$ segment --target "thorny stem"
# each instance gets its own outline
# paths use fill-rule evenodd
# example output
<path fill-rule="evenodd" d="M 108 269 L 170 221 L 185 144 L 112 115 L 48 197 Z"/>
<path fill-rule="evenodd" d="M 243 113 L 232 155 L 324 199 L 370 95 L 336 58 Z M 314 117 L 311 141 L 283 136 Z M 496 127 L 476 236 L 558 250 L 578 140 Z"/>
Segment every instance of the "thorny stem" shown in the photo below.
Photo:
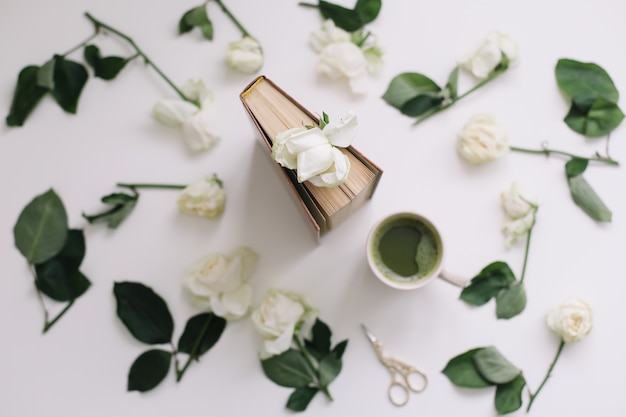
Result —
<path fill-rule="evenodd" d="M 565 344 L 565 340 L 561 340 L 558 349 L 554 358 L 543 380 L 537 390 L 534 394 L 529 391 L 530 399 L 529 403 L 527 407 L 526 412 L 530 412 L 529 411 L 535 399 L 547 381 L 550 376 L 553 369 L 560 355 Z"/>
<path fill-rule="evenodd" d="M 314 365 L 307 350 L 298 337 L 294 334 L 293 338 L 298 348 L 301 352 L 306 362 L 310 369 L 313 373 L 315 375 L 319 378 L 319 374 Z M 319 388 L 331 402 L 333 398 L 328 390 L 328 387 L 323 385 L 319 384 Z"/>
<path fill-rule="evenodd" d="M 195 100 L 191 99 L 180 90 L 171 80 L 139 47 L 132 38 L 116 29 L 100 21 L 87 12 L 85 15 L 95 26 L 96 33 L 98 33 L 101 28 L 109 31 L 127 41 L 144 60 L 146 64 L 152 67 L 175 91 L 182 99 L 199 107 L 199 103 Z"/>
<path fill-rule="evenodd" d="M 564 155 L 569 157 L 591 161 L 606 163 L 606 164 L 618 166 L 619 162 L 608 157 L 592 157 L 590 158 L 578 156 L 567 152 L 546 148 L 540 149 L 531 149 L 516 147 L 511 146 L 510 149 L 517 152 L 536 154 L 543 154 L 547 156 L 551 154 L 555 154 Z"/>
<path fill-rule="evenodd" d="M 250 34 L 224 4 L 221 0 L 215 0 L 222 10 L 231 20 L 240 31 L 244 37 L 252 37 Z"/>
<path fill-rule="evenodd" d="M 185 185 L 171 184 L 161 184 L 139 183 L 117 183 L 117 187 L 123 187 L 133 189 L 141 188 L 148 189 L 183 189 L 187 187 Z"/>

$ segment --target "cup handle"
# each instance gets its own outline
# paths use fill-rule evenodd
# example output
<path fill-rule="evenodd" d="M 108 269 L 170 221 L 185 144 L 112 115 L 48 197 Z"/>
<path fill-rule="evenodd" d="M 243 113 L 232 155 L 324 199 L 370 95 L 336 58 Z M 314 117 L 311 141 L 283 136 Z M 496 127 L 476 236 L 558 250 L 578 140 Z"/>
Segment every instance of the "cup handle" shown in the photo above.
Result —
<path fill-rule="evenodd" d="M 449 271 L 445 269 L 442 269 L 439 274 L 438 277 L 451 284 L 461 288 L 465 287 L 468 281 L 466 277 L 460 275 Z"/>

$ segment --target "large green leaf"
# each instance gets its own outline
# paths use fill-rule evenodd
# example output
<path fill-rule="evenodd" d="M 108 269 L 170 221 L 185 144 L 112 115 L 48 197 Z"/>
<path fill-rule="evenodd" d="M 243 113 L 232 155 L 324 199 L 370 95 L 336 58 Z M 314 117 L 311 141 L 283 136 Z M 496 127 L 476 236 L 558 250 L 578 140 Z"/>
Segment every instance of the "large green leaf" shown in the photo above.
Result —
<path fill-rule="evenodd" d="M 402 73 L 393 78 L 386 91 L 382 97 L 385 102 L 399 110 L 410 100 L 424 94 L 432 96 L 441 91 L 441 88 L 431 79 L 422 74 L 416 73 Z"/>
<path fill-rule="evenodd" d="M 315 387 L 308 387 L 300 387 L 295 389 L 290 396 L 285 407 L 293 411 L 304 411 L 317 393 L 319 389 Z"/>
<path fill-rule="evenodd" d="M 213 26 L 208 16 L 205 4 L 191 9 L 183 15 L 179 22 L 179 34 L 183 34 L 189 32 L 195 27 L 200 27 L 204 37 L 209 40 L 213 40 Z"/>
<path fill-rule="evenodd" d="M 495 384 L 502 384 L 510 382 L 517 377 L 521 373 L 520 369 L 516 367 L 510 362 L 494 347 L 489 346 L 479 350 L 473 355 L 472 359 L 479 373 L 487 380 Z"/>
<path fill-rule="evenodd" d="M 382 6 L 382 0 L 357 0 L 354 10 L 358 15 L 362 24 L 363 25 L 371 22 L 375 20 L 379 14 Z"/>
<path fill-rule="evenodd" d="M 136 339 L 148 344 L 157 344 L 170 343 L 172 337 L 174 325 L 172 317 L 165 301 L 150 288 L 140 283 L 132 282 L 116 282 L 114 285 L 114 293 L 117 303 L 117 315 Z"/>
<path fill-rule="evenodd" d="M 600 137 L 606 135 L 616 128 L 624 119 L 624 115 L 620 108 L 614 103 L 601 98 L 593 100 L 590 106 L 582 106 L 574 100 L 570 109 L 564 120 L 567 125 L 573 130 L 588 137 Z"/>
<path fill-rule="evenodd" d="M 509 383 L 497 385 L 495 397 L 495 408 L 500 415 L 509 413 L 518 410 L 522 405 L 522 392 L 526 382 L 522 375 L 520 374 Z"/>
<path fill-rule="evenodd" d="M 348 9 L 344 7 L 322 0 L 320 0 L 318 6 L 323 18 L 332 20 L 336 26 L 350 32 L 356 31 L 362 28 L 364 24 L 358 12 L 352 9 Z"/>
<path fill-rule="evenodd" d="M 67 112 L 72 114 L 76 114 L 79 99 L 83 89 L 88 79 L 88 72 L 82 64 L 73 61 L 67 60 L 61 56 L 55 55 L 54 88 L 52 91 L 52 95 L 60 106 Z"/>
<path fill-rule="evenodd" d="M 84 50 L 84 57 L 86 61 L 94 70 L 94 74 L 95 76 L 105 80 L 112 80 L 118 75 L 128 62 L 128 59 L 121 57 L 114 56 L 104 57 L 101 56 L 99 48 L 95 45 L 87 45 Z"/>
<path fill-rule="evenodd" d="M 507 287 L 515 281 L 515 277 L 509 266 L 504 262 L 500 261 L 496 261 L 483 268 L 483 270 L 471 280 L 469 285 L 464 288 L 461 293 L 460 298 L 468 304 L 479 306 L 484 304 L 497 295 L 502 289 Z"/>
<path fill-rule="evenodd" d="M 16 248 L 25 256 L 29 263 L 35 264 L 43 262 L 58 254 L 63 248 L 68 235 L 67 216 L 62 202 L 56 193 L 51 189 L 35 198 L 22 210 L 13 229 Z"/>
<path fill-rule="evenodd" d="M 525 308 L 527 299 L 525 290 L 523 284 L 520 282 L 515 282 L 508 287 L 501 290 L 496 297 L 496 316 L 500 319 L 509 319 L 521 313 Z"/>
<path fill-rule="evenodd" d="M 571 195 L 575 203 L 593 219 L 602 222 L 610 222 L 612 219 L 612 213 L 584 178 L 581 174 L 576 176 L 570 177 L 569 176 L 568 181 Z"/>
<path fill-rule="evenodd" d="M 198 357 L 206 352 L 215 345 L 221 336 L 226 326 L 226 320 L 210 312 L 199 314 L 190 318 L 187 322 L 184 330 L 178 341 L 178 351 Z"/>
<path fill-rule="evenodd" d="M 323 386 L 328 386 L 338 375 L 341 371 L 342 367 L 342 361 L 337 357 L 335 353 L 331 352 L 324 356 L 319 363 L 319 372 L 320 384 Z"/>
<path fill-rule="evenodd" d="M 128 377 L 127 391 L 138 391 L 143 392 L 151 390 L 155 387 L 166 377 L 169 370 L 172 357 L 172 353 L 167 351 L 157 349 L 153 349 L 145 352 L 138 357 L 131 366 Z"/>
<path fill-rule="evenodd" d="M 413 117 L 417 117 L 422 115 L 433 109 L 437 108 L 443 101 L 443 97 L 436 96 L 425 94 L 419 95 L 411 99 L 404 103 L 400 109 L 401 113 L 408 116 Z"/>
<path fill-rule="evenodd" d="M 293 349 L 290 349 L 282 353 L 263 360 L 261 362 L 263 370 L 266 376 L 275 383 L 281 386 L 294 388 L 305 387 L 315 382 L 315 378 L 308 366 L 304 357 L 300 352 Z"/>
<path fill-rule="evenodd" d="M 307 349 L 315 358 L 319 360 L 329 352 L 330 352 L 331 340 L 331 336 L 332 334 L 330 328 L 322 321 L 317 318 L 312 328 L 312 335 L 311 340 L 305 340 L 305 344 Z"/>
<path fill-rule="evenodd" d="M 482 350 L 484 348 L 476 348 L 470 350 L 451 359 L 446 365 L 442 372 L 454 384 L 458 386 L 472 388 L 480 388 L 492 386 L 493 384 L 482 376 L 478 371 L 472 359 L 476 353 Z"/>
<path fill-rule="evenodd" d="M 611 78 L 605 70 L 599 66 L 593 63 L 586 63 L 569 59 L 559 59 L 555 68 L 555 72 L 557 83 L 562 90 L 573 99 L 580 100 L 602 98 L 616 104 L 619 98 L 619 93 L 614 84 Z"/>
<path fill-rule="evenodd" d="M 22 69 L 19 74 L 17 84 L 14 93 L 9 113 L 6 118 L 6 124 L 9 126 L 22 126 L 24 122 L 40 101 L 43 96 L 49 91 L 45 88 L 39 86 L 37 80 L 40 67 L 34 66 L 28 66 Z"/>

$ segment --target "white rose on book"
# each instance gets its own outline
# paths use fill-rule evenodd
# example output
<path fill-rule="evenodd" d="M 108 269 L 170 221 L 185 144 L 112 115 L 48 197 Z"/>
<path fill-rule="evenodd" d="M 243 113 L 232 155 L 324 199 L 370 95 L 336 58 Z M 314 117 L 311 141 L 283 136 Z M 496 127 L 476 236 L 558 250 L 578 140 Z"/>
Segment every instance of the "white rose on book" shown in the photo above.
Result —
<path fill-rule="evenodd" d="M 253 324 L 264 340 L 261 356 L 266 357 L 277 355 L 289 349 L 294 336 L 309 332 L 317 316 L 317 310 L 310 305 L 303 297 L 297 294 L 277 289 L 270 289 L 266 293 L 259 308 L 252 312 L 251 317 Z"/>
<path fill-rule="evenodd" d="M 253 273 L 258 257 L 257 253 L 246 247 L 240 247 L 229 255 L 217 254 L 210 254 L 193 263 L 185 272 L 184 281 L 184 286 L 191 297 L 193 302 L 201 308 L 205 309 L 229 320 L 234 320 L 242 318 L 249 312 L 252 300 L 252 288 L 247 282 Z"/>
<path fill-rule="evenodd" d="M 230 67 L 240 72 L 249 74 L 256 73 L 262 67 L 264 59 L 263 52 L 261 47 L 257 40 L 249 36 L 244 36 L 243 38 L 237 41 L 229 43 L 227 49 L 227 62 Z"/>
<path fill-rule="evenodd" d="M 226 194 L 224 190 L 222 181 L 215 175 L 199 180 L 189 185 L 181 191 L 178 200 L 178 207 L 181 212 L 197 215 L 209 218 L 215 218 L 221 215 L 224 210 L 226 199 Z"/>
<path fill-rule="evenodd" d="M 457 145 L 457 149 L 461 156 L 469 162 L 473 164 L 480 164 L 495 160 L 506 154 L 510 150 L 508 144 L 508 135 L 506 129 L 500 124 L 496 120 L 492 115 L 486 114 L 477 114 L 469 120 L 458 134 Z"/>
<path fill-rule="evenodd" d="M 461 60 L 462 67 L 478 79 L 487 79 L 495 69 L 501 64 L 509 65 L 515 63 L 518 59 L 519 52 L 517 43 L 509 36 L 499 31 L 492 31 L 486 38 L 480 46 L 473 53 L 468 55 Z"/>

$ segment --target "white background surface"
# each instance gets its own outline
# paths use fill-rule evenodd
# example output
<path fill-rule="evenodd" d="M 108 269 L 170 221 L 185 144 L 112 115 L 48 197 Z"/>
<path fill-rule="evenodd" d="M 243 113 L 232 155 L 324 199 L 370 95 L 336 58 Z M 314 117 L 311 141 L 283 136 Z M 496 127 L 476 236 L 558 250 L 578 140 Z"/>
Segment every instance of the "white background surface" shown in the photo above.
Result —
<path fill-rule="evenodd" d="M 584 175 L 614 213 L 612 224 L 595 224 L 571 201 L 565 179 L 563 158 L 513 154 L 487 166 L 469 166 L 455 151 L 456 133 L 474 113 L 491 112 L 508 127 L 512 145 L 535 148 L 547 140 L 551 147 L 585 155 L 605 151 L 606 139 L 587 140 L 571 131 L 562 121 L 569 106 L 556 87 L 554 65 L 562 57 L 597 63 L 607 70 L 623 93 L 626 89 L 626 60 L 623 53 L 625 3 L 618 1 L 385 1 L 379 18 L 369 26 L 386 48 L 384 71 L 372 80 L 367 97 L 353 97 L 346 84 L 323 79 L 315 73 L 316 54 L 308 45 L 309 34 L 322 24 L 317 11 L 298 7 L 296 0 L 228 1 L 227 5 L 264 47 L 266 62 L 261 71 L 312 111 L 339 117 L 351 108 L 359 115 L 361 132 L 353 144 L 385 171 L 373 200 L 316 245 L 275 175 L 237 96 L 253 76 L 231 72 L 224 63 L 225 46 L 240 35 L 214 3 L 209 5 L 216 36 L 211 44 L 195 32 L 179 37 L 176 33 L 179 17 L 199 1 L 3 0 L 0 15 L 0 114 L 6 116 L 19 70 L 28 64 L 42 64 L 55 53 L 63 53 L 90 35 L 93 27 L 82 14 L 86 11 L 128 34 L 179 85 L 190 77 L 200 77 L 214 90 L 223 120 L 223 139 L 212 151 L 195 156 L 187 151 L 177 130 L 161 127 L 149 115 L 155 100 L 175 94 L 153 71 L 134 61 L 112 83 L 90 78 L 75 116 L 65 114 L 48 96 L 21 128 L 0 127 L 0 179 L 4 197 L 0 209 L 0 249 L 3 271 L 0 281 L 0 416 L 62 416 L 287 415 L 284 405 L 291 391 L 273 384 L 262 373 L 257 356 L 260 341 L 248 319 L 229 325 L 217 345 L 176 384 L 172 373 L 153 391 L 143 394 L 125 392 L 129 364 L 147 347 L 134 340 L 115 315 L 113 281 L 142 281 L 166 299 L 174 317 L 176 339 L 193 310 L 181 288 L 182 271 L 197 258 L 212 252 L 227 253 L 241 245 L 251 246 L 261 257 L 252 281 L 257 304 L 266 288 L 277 287 L 302 293 L 315 305 L 334 332 L 334 342 L 349 338 L 342 374 L 330 386 L 335 402 L 316 396 L 305 414 L 312 416 L 441 415 L 494 416 L 493 389 L 457 389 L 440 372 L 450 358 L 475 347 L 493 345 L 522 370 L 532 390 L 538 386 L 559 344 L 543 322 L 546 310 L 569 295 L 581 295 L 594 306 L 594 329 L 583 342 L 567 346 L 549 381 L 531 409 L 534 416 L 623 416 L 623 295 L 623 252 L 626 230 L 625 168 L 591 166 Z M 516 179 L 534 191 L 541 201 L 525 280 L 529 302 L 523 314 L 508 321 L 496 320 L 494 303 L 475 309 L 458 300 L 460 290 L 439 280 L 416 292 L 400 292 L 381 285 L 368 270 L 363 248 L 367 233 L 376 220 L 392 212 L 411 209 L 432 218 L 446 240 L 447 268 L 471 277 L 492 261 L 505 260 L 519 275 L 523 256 L 523 243 L 507 250 L 500 229 L 505 219 L 498 195 Z M 27 266 L 13 243 L 12 229 L 20 211 L 31 199 L 52 186 L 63 199 L 72 227 L 85 228 L 87 253 L 82 269 L 94 285 L 47 335 L 41 335 L 42 313 Z M 493 29 L 500 29 L 519 41 L 521 56 L 520 65 L 440 115 L 417 127 L 380 98 L 393 76 L 406 71 L 422 72 L 443 85 L 454 65 Z M 135 212 L 116 230 L 86 223 L 79 214 L 100 211 L 99 197 L 113 191 L 115 182 L 188 183 L 215 171 L 223 180 L 228 194 L 227 212 L 216 222 L 177 213 L 175 191 L 144 191 Z M 388 376 L 358 326 L 365 322 L 382 340 L 388 353 L 424 369 L 431 376 L 429 388 L 399 409 L 386 400 Z M 613 132 L 609 145 L 611 157 L 626 163 L 623 125 Z M 113 36 L 98 42 L 106 53 L 130 53 L 126 45 Z M 467 78 L 461 78 L 461 92 L 472 86 Z"/>

